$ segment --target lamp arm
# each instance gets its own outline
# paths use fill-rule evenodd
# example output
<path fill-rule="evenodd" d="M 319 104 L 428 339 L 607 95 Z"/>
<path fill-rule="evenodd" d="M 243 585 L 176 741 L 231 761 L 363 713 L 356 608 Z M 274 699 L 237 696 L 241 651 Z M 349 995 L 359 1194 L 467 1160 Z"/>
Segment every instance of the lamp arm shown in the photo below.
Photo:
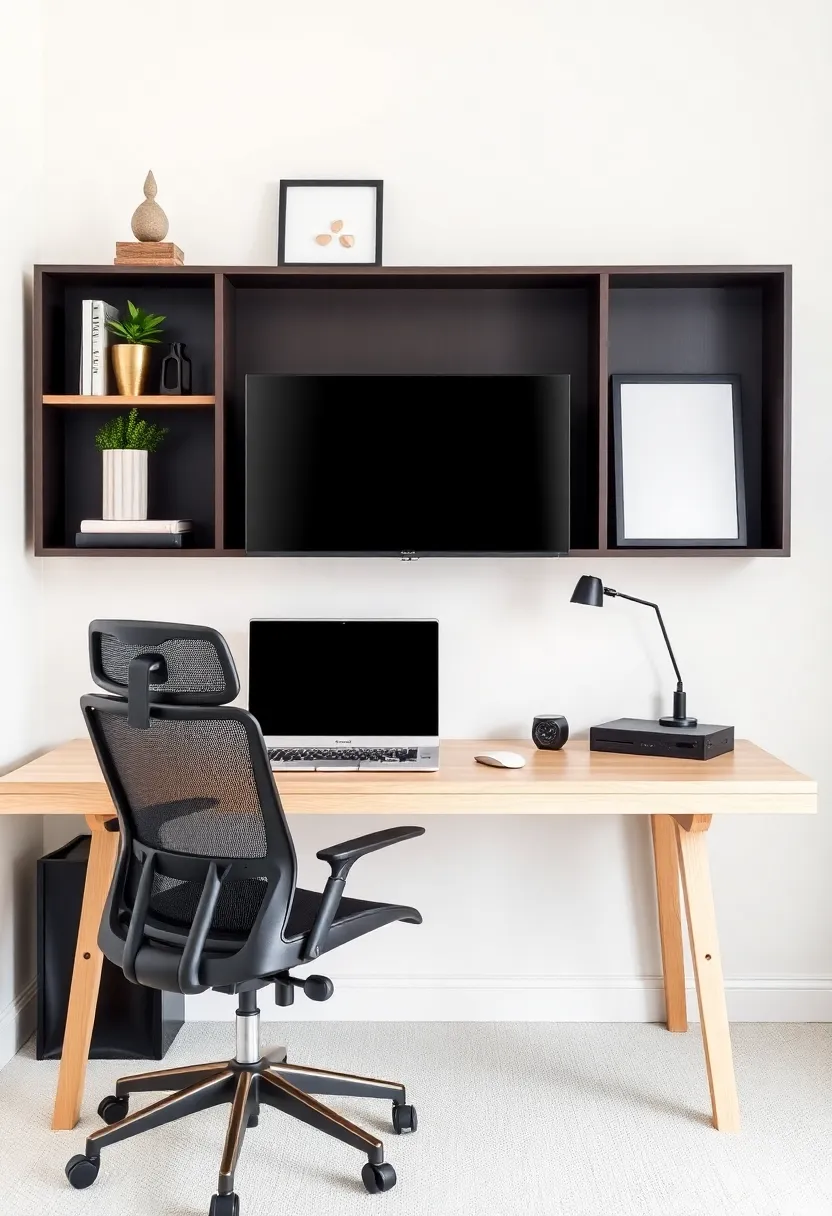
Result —
<path fill-rule="evenodd" d="M 677 690 L 682 692 L 683 686 L 682 678 L 678 666 L 659 607 L 656 603 L 648 601 L 619 592 L 611 588 L 604 587 L 604 593 L 608 595 L 613 596 L 650 607 L 655 610 L 661 630 L 677 679 Z"/>

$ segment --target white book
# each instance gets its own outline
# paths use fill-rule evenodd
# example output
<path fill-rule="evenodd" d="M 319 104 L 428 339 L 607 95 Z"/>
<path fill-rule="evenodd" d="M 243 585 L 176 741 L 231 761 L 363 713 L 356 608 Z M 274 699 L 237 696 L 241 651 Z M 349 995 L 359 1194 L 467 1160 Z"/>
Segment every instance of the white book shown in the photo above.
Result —
<path fill-rule="evenodd" d="M 89 519 L 81 521 L 80 529 L 82 533 L 139 533 L 176 534 L 191 531 L 193 527 L 192 521 L 183 519 L 163 520 L 148 519 L 144 520 L 101 520 Z"/>
<path fill-rule="evenodd" d="M 106 325 L 107 321 L 118 319 L 119 310 L 103 301 L 92 301 L 91 323 L 91 395 L 107 396 L 110 391 L 110 370 L 109 349 L 111 334 Z"/>
<path fill-rule="evenodd" d="M 92 312 L 93 300 L 82 300 L 80 366 L 79 389 L 80 395 L 91 395 L 92 391 Z"/>

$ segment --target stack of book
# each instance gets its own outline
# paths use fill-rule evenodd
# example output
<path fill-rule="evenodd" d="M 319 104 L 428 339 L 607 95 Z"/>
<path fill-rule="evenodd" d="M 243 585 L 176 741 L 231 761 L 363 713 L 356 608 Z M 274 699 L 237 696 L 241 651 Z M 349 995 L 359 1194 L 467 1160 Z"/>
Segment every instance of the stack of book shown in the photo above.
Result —
<path fill-rule="evenodd" d="M 110 392 L 109 346 L 111 335 L 106 326 L 107 321 L 118 319 L 120 310 L 102 300 L 82 300 L 80 376 L 79 393 L 85 396 L 107 396 Z"/>
<path fill-rule="evenodd" d="M 190 544 L 192 539 L 193 525 L 191 520 L 82 520 L 80 530 L 76 535 L 76 547 L 97 548 L 182 548 Z"/>

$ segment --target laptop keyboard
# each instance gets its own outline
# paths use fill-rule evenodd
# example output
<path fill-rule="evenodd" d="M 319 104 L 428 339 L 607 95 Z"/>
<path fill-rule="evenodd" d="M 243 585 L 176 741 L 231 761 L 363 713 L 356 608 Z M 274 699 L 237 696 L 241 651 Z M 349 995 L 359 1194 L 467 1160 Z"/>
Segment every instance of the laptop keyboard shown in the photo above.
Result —
<path fill-rule="evenodd" d="M 355 749 L 269 748 L 268 753 L 271 762 L 278 763 L 328 761 L 358 762 L 363 761 L 391 763 L 400 763 L 418 760 L 418 748 L 380 749 Z"/>

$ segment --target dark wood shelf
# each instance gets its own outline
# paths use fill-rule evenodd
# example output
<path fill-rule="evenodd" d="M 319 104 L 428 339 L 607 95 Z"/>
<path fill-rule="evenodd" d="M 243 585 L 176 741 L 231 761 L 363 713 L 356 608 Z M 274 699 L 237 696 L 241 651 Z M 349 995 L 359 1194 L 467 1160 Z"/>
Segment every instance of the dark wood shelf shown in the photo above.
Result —
<path fill-rule="evenodd" d="M 244 386 L 246 373 L 530 374 L 569 373 L 572 387 L 572 557 L 787 557 L 790 550 L 790 398 L 791 272 L 788 266 L 482 267 L 148 267 L 51 265 L 35 267 L 32 491 L 36 554 L 43 556 L 244 556 Z M 608 377 L 617 372 L 682 372 L 741 375 L 749 548 L 615 549 Z M 81 519 L 100 511 L 100 467 L 93 443 L 96 409 L 135 405 L 153 410 L 170 435 L 152 459 L 150 514 L 194 519 L 196 547 L 189 549 L 75 549 L 74 537 Z M 64 392 L 77 381 L 81 299 L 96 297 L 123 308 L 128 297 L 138 305 L 167 315 L 166 340 L 185 342 L 194 367 L 194 396 L 82 397 Z"/>

